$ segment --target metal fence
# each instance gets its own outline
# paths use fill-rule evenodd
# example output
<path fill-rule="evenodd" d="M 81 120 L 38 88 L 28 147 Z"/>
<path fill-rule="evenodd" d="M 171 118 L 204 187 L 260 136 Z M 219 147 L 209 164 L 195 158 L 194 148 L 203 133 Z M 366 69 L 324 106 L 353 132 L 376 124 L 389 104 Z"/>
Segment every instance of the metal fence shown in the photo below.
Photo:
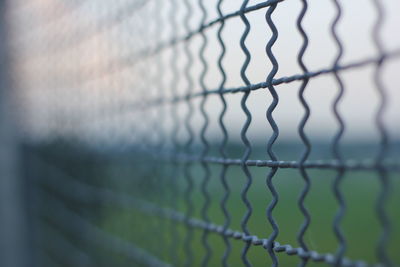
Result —
<path fill-rule="evenodd" d="M 33 254 L 32 265 L 43 266 L 309 266 L 319 265 L 346 266 L 395 266 L 400 263 L 398 225 L 400 151 L 398 128 L 397 60 L 400 50 L 385 31 L 399 25 L 390 15 L 400 6 L 394 1 L 366 1 L 366 11 L 343 1 L 298 0 L 238 1 L 146 0 L 88 1 L 9 1 L 6 12 L 13 93 L 23 144 L 20 150 L 23 171 Z M 366 38 L 361 39 L 362 28 L 350 28 L 357 18 L 350 20 L 347 31 L 341 28 L 347 12 L 364 19 Z M 350 57 L 360 51 L 368 55 L 349 59 L 345 53 L 350 40 Z M 348 128 L 354 131 L 351 139 L 345 139 Z M 368 121 L 360 130 L 356 121 Z M 322 114 L 319 121 L 311 122 L 314 115 Z M 329 91 L 330 97 L 320 94 L 321 90 Z M 343 101 L 349 102 L 346 115 Z M 311 45 L 317 39 L 323 46 Z M 280 119 L 289 121 L 280 127 Z M 367 110 L 358 113 L 360 105 Z M 280 42 L 280 32 L 286 41 Z"/>

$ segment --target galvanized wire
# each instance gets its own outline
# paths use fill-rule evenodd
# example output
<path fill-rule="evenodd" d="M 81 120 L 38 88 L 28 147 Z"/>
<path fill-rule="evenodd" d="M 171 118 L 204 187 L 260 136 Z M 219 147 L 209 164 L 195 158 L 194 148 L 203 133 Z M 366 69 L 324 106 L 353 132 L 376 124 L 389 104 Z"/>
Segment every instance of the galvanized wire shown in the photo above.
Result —
<path fill-rule="evenodd" d="M 172 97 L 176 97 L 178 93 L 176 84 L 179 84 L 181 77 L 178 72 L 177 59 L 181 56 L 180 50 L 174 47 L 172 51 L 169 64 L 171 68 L 172 74 L 172 78 L 169 86 L 171 93 Z M 171 142 L 173 146 L 179 151 L 181 149 L 179 140 L 178 139 L 178 133 L 180 132 L 181 126 L 178 115 L 178 111 L 176 105 L 171 105 L 170 110 L 170 116 L 172 119 Z M 178 206 L 178 194 L 180 193 L 178 187 L 179 182 L 178 180 L 179 166 L 176 161 L 172 166 L 170 177 L 171 191 L 171 207 L 177 210 Z M 172 263 L 176 266 L 181 266 L 179 257 L 176 245 L 180 243 L 181 237 L 178 231 L 177 226 L 173 221 L 170 225 L 171 237 L 171 248 L 169 252 L 172 258 Z M 171 31 L 173 36 L 177 36 L 177 29 L 178 25 L 176 19 L 175 13 L 178 9 L 178 2 L 173 0 L 169 12 L 169 18 L 171 26 Z"/>
<path fill-rule="evenodd" d="M 218 61 L 218 66 L 220 73 L 222 77 L 220 84 L 219 90 L 220 92 L 219 96 L 222 104 L 222 109 L 218 119 L 219 125 L 223 136 L 219 147 L 219 151 L 220 155 L 224 160 L 227 158 L 226 149 L 227 144 L 229 139 L 228 132 L 226 128 L 224 123 L 224 119 L 227 109 L 227 104 L 223 92 L 227 78 L 227 76 L 224 69 L 223 62 L 226 52 L 226 48 L 222 36 L 225 24 L 225 20 L 222 20 L 219 28 L 217 34 L 218 41 L 221 48 L 221 52 Z M 221 198 L 220 205 L 222 211 L 224 216 L 224 220 L 223 231 L 226 232 L 230 225 L 231 220 L 229 212 L 227 206 L 227 202 L 229 198 L 230 194 L 230 188 L 227 179 L 227 170 L 229 165 L 223 165 L 221 169 L 220 176 L 221 181 L 224 191 L 223 197 Z M 223 239 L 226 247 L 223 255 L 222 256 L 222 266 L 225 267 L 229 266 L 228 263 L 228 259 L 231 252 L 232 248 L 230 241 L 226 235 L 223 235 Z M 221 8 L 224 0 L 219 0 L 217 4 L 217 10 L 218 14 L 222 19 L 223 15 Z M 207 158 L 203 158 L 204 161 Z"/>
<path fill-rule="evenodd" d="M 299 169 L 304 181 L 304 186 L 299 197 L 298 202 L 299 207 L 304 217 L 304 221 L 299 231 L 297 236 L 297 240 L 299 244 L 304 251 L 308 251 L 309 250 L 304 240 L 304 236 L 311 222 L 311 217 L 309 212 L 304 203 L 306 197 L 311 187 L 311 183 L 310 178 L 304 166 L 308 158 L 311 151 L 311 144 L 304 130 L 307 122 L 310 116 L 310 108 L 304 96 L 304 95 L 309 79 L 304 79 L 301 84 L 298 96 L 304 110 L 304 114 L 298 128 L 298 132 L 305 147 L 304 151 L 300 159 L 299 164 L 300 168 Z M 303 43 L 298 55 L 298 63 L 305 74 L 308 70 L 303 60 L 303 58 L 308 46 L 308 38 L 306 33 L 302 25 L 303 19 L 306 14 L 308 5 L 307 0 L 302 0 L 302 8 L 297 21 L 297 27 L 303 39 Z M 302 259 L 300 266 L 306 266 L 308 259 Z"/>
<path fill-rule="evenodd" d="M 299 266 L 307 266 L 311 261 L 325 263 L 335 266 L 394 266 L 388 250 L 393 227 L 387 210 L 391 183 L 388 175 L 400 173 L 400 161 L 389 156 L 390 141 L 388 127 L 384 123 L 389 97 L 384 83 L 383 70 L 386 62 L 400 58 L 400 49 L 386 50 L 382 36 L 385 19 L 384 4 L 377 0 L 373 1 L 377 16 L 372 32 L 373 43 L 378 55 L 343 64 L 345 46 L 338 29 L 343 18 L 341 1 L 331 0 L 335 13 L 329 30 L 337 53 L 331 66 L 310 70 L 305 54 L 309 51 L 309 36 L 304 26 L 309 10 L 309 0 L 302 0 L 295 26 L 301 38 L 296 60 L 301 73 L 278 77 L 280 61 L 275 52 L 280 37 L 276 19 L 282 0 L 267 0 L 250 6 L 251 0 L 243 0 L 237 10 L 223 13 L 224 0 L 213 1 L 217 17 L 212 19 L 206 0 L 160 1 L 141 0 L 125 3 L 109 14 L 85 25 L 80 25 L 60 39 L 51 41 L 48 45 L 27 49 L 28 56 L 17 57 L 19 46 L 30 42 L 29 38 L 19 40 L 14 49 L 14 59 L 43 80 L 41 86 L 59 90 L 83 90 L 93 83 L 101 90 L 113 90 L 112 94 L 104 93 L 104 104 L 98 106 L 99 112 L 85 114 L 71 106 L 67 109 L 74 115 L 66 119 L 78 133 L 67 138 L 73 144 L 90 124 L 107 121 L 98 128 L 107 136 L 102 148 L 96 146 L 95 151 L 109 161 L 110 155 L 102 155 L 108 149 L 114 154 L 113 140 L 117 140 L 123 124 L 122 116 L 131 116 L 135 122 L 132 130 L 135 140 L 128 144 L 121 141 L 125 149 L 133 149 L 135 156 L 130 159 L 136 173 L 129 173 L 133 183 L 132 193 L 113 188 L 120 180 L 110 174 L 113 181 L 102 182 L 98 169 L 63 168 L 73 157 L 56 162 L 64 151 L 54 151 L 51 157 L 32 155 L 32 160 L 39 172 L 33 176 L 37 184 L 34 190 L 40 199 L 37 204 L 40 224 L 49 229 L 50 242 L 56 246 L 43 244 L 43 248 L 52 260 L 95 265 L 96 261 L 86 246 L 75 246 L 69 236 L 95 247 L 118 254 L 147 266 L 211 266 L 215 259 L 224 267 L 237 265 L 230 264 L 235 240 L 241 241 L 241 265 L 252 266 L 250 250 L 256 246 L 263 247 L 273 266 L 280 266 L 277 252 L 298 257 Z M 346 90 L 343 72 L 368 66 L 374 66 L 373 82 L 379 97 L 378 109 L 375 115 L 375 126 L 379 134 L 379 151 L 370 159 L 347 159 L 342 146 L 346 127 L 340 107 Z M 346 174 L 355 171 L 376 173 L 380 185 L 375 210 L 382 231 L 376 244 L 377 264 L 372 264 L 347 258 L 347 239 L 342 226 L 347 207 L 343 186 Z M 331 141 L 332 159 L 311 160 L 310 155 L 313 149 L 311 137 L 306 130 L 313 112 L 306 95 L 312 80 L 323 75 L 331 75 L 336 82 L 337 92 L 331 106 L 331 112 L 338 127 Z M 330 226 L 337 242 L 337 252 L 321 253 L 313 250 L 307 238 L 313 215 L 307 205 L 307 199 L 313 189 L 310 170 L 330 170 L 336 173 L 330 189 L 338 209 Z M 302 146 L 302 154 L 294 161 L 285 160 L 276 153 L 281 128 L 275 112 L 279 107 L 280 85 L 298 82 L 296 100 L 300 103 L 302 114 L 296 131 Z M 302 216 L 295 239 L 299 247 L 280 244 L 280 224 L 276 217 L 276 209 L 281 197 L 275 183 L 283 169 L 295 169 L 302 181 L 296 209 Z M 64 67 L 62 63 L 92 40 L 115 30 L 127 19 L 133 19 L 135 26 L 129 34 L 136 38 L 126 53 L 119 52 L 118 39 L 110 43 L 107 50 L 111 57 L 94 71 L 92 62 L 78 62 Z M 123 236 L 107 232 L 86 214 L 111 207 L 115 209 L 126 208 L 133 214 L 138 211 L 147 220 L 143 225 L 148 244 L 148 251 Z M 247 43 L 253 29 L 249 14 L 263 12 L 268 40 L 265 44 L 265 59 L 271 66 L 265 75 L 265 81 L 255 83 L 250 80 L 250 65 L 255 58 Z M 263 159 L 251 159 L 254 148 L 249 133 L 255 121 L 248 98 L 260 89 L 272 101 L 266 105 L 264 122 L 271 134 L 266 139 Z M 273 229 L 263 238 L 253 234 L 250 224 L 257 210 L 249 194 L 257 182 L 251 167 L 263 168 L 265 180 L 265 195 L 271 198 L 265 205 L 265 225 Z M 228 29 L 227 21 L 236 18 L 243 26 L 237 52 L 245 56 L 240 65 L 240 79 L 242 84 L 228 85 L 229 77 L 225 62 L 229 45 L 224 37 Z M 240 130 L 242 157 L 229 156 L 229 142 L 233 134 L 228 130 L 227 112 L 236 108 L 226 100 L 232 94 L 241 94 L 240 111 L 244 116 Z M 240 220 L 240 231 L 232 230 L 233 215 L 228 201 L 240 197 L 244 210 Z M 219 166 L 218 179 L 222 189 L 217 195 L 212 192 L 213 165 Z M 221 140 L 215 145 L 208 136 L 215 116 Z M 207 83 L 214 64 L 221 79 L 214 88 Z M 217 41 L 220 52 L 211 61 L 206 54 L 213 40 Z M 136 92 L 136 100 L 115 97 L 125 88 Z M 52 63 L 63 74 L 52 77 L 53 72 L 41 68 L 43 62 Z M 231 181 L 228 173 L 234 166 L 239 167 L 242 180 Z M 223 241 L 223 253 L 217 254 L 214 248 L 213 234 Z M 212 98 L 218 96 L 220 111 L 214 115 L 209 107 Z M 214 223 L 213 203 L 218 201 L 221 224 Z M 46 31 L 47 24 L 55 22 L 56 17 L 32 28 L 36 31 Z M 124 73 L 139 79 L 125 85 Z M 151 190 L 141 192 L 140 182 L 148 182 Z M 76 4 L 63 17 L 78 11 L 81 5 Z M 241 184 L 240 193 L 234 194 L 233 183 Z M 201 253 L 195 246 L 200 232 Z M 72 255 L 72 260 L 65 259 L 64 250 Z M 55 118 L 58 127 L 63 127 L 63 121 Z M 200 117 L 200 127 L 196 128 L 196 116 Z M 217 29 L 214 37 L 210 34 L 213 27 Z M 121 153 L 121 160 L 131 156 Z M 80 102 L 80 95 L 75 95 L 76 101 Z M 200 19 L 193 24 L 198 14 Z"/>
<path fill-rule="evenodd" d="M 389 146 L 389 138 L 386 127 L 384 123 L 384 114 L 387 107 L 387 94 L 382 79 L 382 68 L 385 61 L 384 48 L 380 36 L 385 15 L 383 5 L 378 1 L 373 1 L 377 12 L 377 18 L 373 30 L 373 38 L 375 46 L 376 47 L 381 58 L 376 63 L 374 75 L 374 83 L 379 95 L 380 101 L 378 110 L 376 114 L 375 121 L 380 137 L 380 148 L 376 157 L 376 162 L 378 166 L 378 173 L 381 186 L 381 191 L 377 199 L 376 210 L 382 229 L 380 238 L 377 244 L 377 248 L 376 250 L 378 258 L 385 266 L 392 266 L 392 263 L 387 254 L 387 246 L 391 230 L 390 222 L 386 210 L 386 204 L 389 197 L 390 182 L 388 176 L 387 171 L 381 167 Z"/>
<path fill-rule="evenodd" d="M 344 198 L 340 186 L 345 174 L 345 169 L 338 169 L 335 179 L 332 185 L 332 189 L 335 197 L 339 205 L 339 208 L 333 222 L 333 230 L 339 243 L 339 247 L 336 254 L 336 259 L 335 266 L 340 266 L 347 247 L 345 238 L 341 228 L 341 222 L 345 214 L 346 206 Z M 333 72 L 338 85 L 339 91 L 333 103 L 332 110 L 339 125 L 339 129 L 334 137 L 332 144 L 332 152 L 336 160 L 340 163 L 343 161 L 339 146 L 340 146 L 340 141 L 345 130 L 345 125 L 341 115 L 338 110 L 338 106 L 344 94 L 344 85 L 342 80 L 337 71 Z M 343 46 L 337 34 L 337 26 L 342 15 L 341 7 L 338 1 L 333 0 L 337 12 L 332 24 L 331 29 L 332 36 L 335 40 L 338 51 L 334 64 L 334 67 L 338 65 L 343 55 Z"/>
<path fill-rule="evenodd" d="M 278 4 L 273 4 L 268 9 L 265 16 L 268 25 L 272 32 L 271 38 L 269 40 L 266 47 L 266 52 L 268 57 L 272 64 L 272 68 L 267 78 L 267 83 L 269 83 L 268 89 L 273 98 L 273 99 L 266 112 L 266 117 L 273 131 L 272 135 L 268 141 L 267 148 L 267 152 L 272 161 L 277 161 L 278 159 L 273 150 L 273 146 L 279 135 L 279 129 L 273 117 L 273 112 L 277 106 L 279 101 L 278 95 L 272 83 L 272 81 L 278 70 L 278 63 L 272 51 L 272 48 L 278 37 L 278 31 L 272 19 L 272 15 Z M 274 243 L 279 233 L 279 228 L 277 223 L 273 216 L 273 211 L 279 200 L 279 195 L 274 186 L 272 180 L 279 169 L 276 167 L 272 167 L 267 175 L 266 182 L 267 186 L 271 193 L 272 199 L 267 208 L 266 213 L 268 220 L 271 225 L 273 230 L 268 238 L 267 249 L 272 260 L 272 266 L 278 266 L 278 260 L 275 254 L 274 247 Z"/>
<path fill-rule="evenodd" d="M 194 228 L 188 223 L 195 211 L 195 205 L 192 198 L 194 190 L 194 178 L 192 172 L 192 168 L 193 162 L 185 162 L 183 168 L 183 172 L 187 185 L 184 194 L 184 199 L 186 206 L 186 232 L 184 242 L 185 259 L 184 266 L 188 267 L 193 265 L 194 258 L 192 244 L 194 237 Z M 189 98 L 186 102 L 187 104 L 187 113 L 184 122 L 186 133 L 187 131 L 188 138 L 184 146 L 185 152 L 191 154 L 193 144 L 194 142 L 195 134 L 191 124 L 195 109 L 192 102 Z M 194 83 L 191 72 L 190 72 L 193 65 L 193 54 L 190 48 L 190 42 L 184 42 L 184 48 L 185 56 L 187 61 L 186 63 L 184 75 L 187 85 L 186 90 L 187 94 L 192 94 L 194 87 Z M 193 15 L 193 7 L 189 0 L 184 1 L 186 12 L 184 27 L 186 31 L 190 31 L 190 20 Z"/>
<path fill-rule="evenodd" d="M 241 133 L 241 139 L 245 147 L 244 153 L 241 159 L 241 166 L 246 178 L 246 182 L 242 190 L 241 195 L 242 200 L 245 205 L 247 209 L 243 217 L 241 222 L 241 226 L 243 231 L 246 235 L 250 235 L 247 224 L 251 216 L 252 212 L 252 206 L 250 202 L 247 197 L 248 190 L 249 190 L 252 183 L 252 176 L 245 162 L 248 160 L 251 153 L 251 145 L 249 140 L 246 134 L 251 122 L 252 118 L 251 114 L 246 104 L 250 91 L 243 93 L 241 101 L 241 107 L 246 116 L 246 120 L 242 128 Z M 241 10 L 240 17 L 243 22 L 245 26 L 245 29 L 240 40 L 240 45 L 242 50 L 245 55 L 245 60 L 242 66 L 240 73 L 242 79 L 246 86 L 251 84 L 246 74 L 246 71 L 251 59 L 250 53 L 246 46 L 245 42 L 248 35 L 250 31 L 250 24 L 246 17 L 244 10 L 245 10 L 249 1 L 245 0 L 241 6 Z M 245 266 L 252 266 L 247 257 L 247 253 L 249 249 L 251 244 L 251 240 L 247 240 L 246 244 L 243 248 L 241 257 L 243 262 Z"/>

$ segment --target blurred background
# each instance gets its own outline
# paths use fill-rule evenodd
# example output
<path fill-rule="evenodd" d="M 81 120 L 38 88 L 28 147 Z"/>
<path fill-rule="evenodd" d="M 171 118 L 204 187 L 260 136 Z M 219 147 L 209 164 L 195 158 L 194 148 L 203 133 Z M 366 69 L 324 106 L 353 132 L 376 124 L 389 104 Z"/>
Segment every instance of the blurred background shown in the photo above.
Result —
<path fill-rule="evenodd" d="M 399 2 L 394 0 L 376 1 L 288 0 L 274 1 L 242 0 L 220 1 L 134 0 L 102 1 L 13 0 L 1 4 L 1 134 L 1 219 L 3 223 L 0 251 L 4 266 L 248 266 L 275 266 L 276 258 L 280 266 L 399 266 L 400 218 L 398 213 L 400 158 L 400 96 L 398 77 L 400 65 Z M 259 244 L 246 241 L 244 236 L 275 241 L 275 253 Z M 277 40 L 270 48 L 267 43 L 275 36 L 268 22 L 269 17 L 277 29 Z M 271 91 L 276 91 L 279 101 L 273 112 L 268 112 L 276 99 Z M 276 141 L 274 128 L 268 115 L 273 117 L 279 132 Z M 271 51 L 278 64 L 273 64 L 267 52 Z M 274 72 L 272 85 L 267 77 Z M 233 238 L 233 231 L 238 231 L 239 237 Z"/>

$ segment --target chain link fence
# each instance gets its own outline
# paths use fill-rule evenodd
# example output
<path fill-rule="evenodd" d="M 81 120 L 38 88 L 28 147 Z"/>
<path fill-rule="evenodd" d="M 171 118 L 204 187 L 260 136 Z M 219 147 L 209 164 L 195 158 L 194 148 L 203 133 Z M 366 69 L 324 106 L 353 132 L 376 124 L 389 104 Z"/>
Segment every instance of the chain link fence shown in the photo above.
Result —
<path fill-rule="evenodd" d="M 2 71 L 10 76 L 12 86 L 2 85 L 2 92 L 12 87 L 10 101 L 17 116 L 18 143 L 17 148 L 25 208 L 20 211 L 27 219 L 30 266 L 397 266 L 400 262 L 398 251 L 400 240 L 399 192 L 400 150 L 398 73 L 400 50 L 400 39 L 397 35 L 399 3 L 393 0 L 379 1 L 300 0 L 236 1 L 175 0 L 61 1 L 8 1 L 4 11 L 9 69 Z"/>

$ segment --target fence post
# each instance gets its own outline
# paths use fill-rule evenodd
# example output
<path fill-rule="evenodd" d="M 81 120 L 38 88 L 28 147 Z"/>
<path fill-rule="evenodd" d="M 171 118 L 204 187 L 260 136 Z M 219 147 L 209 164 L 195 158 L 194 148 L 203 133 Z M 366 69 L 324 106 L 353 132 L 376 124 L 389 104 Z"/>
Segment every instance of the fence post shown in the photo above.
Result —
<path fill-rule="evenodd" d="M 24 190 L 23 176 L 21 170 L 21 156 L 18 136 L 14 117 L 12 96 L 10 73 L 10 65 L 7 40 L 6 5 L 6 0 L 0 0 L 0 266 L 9 267 L 17 267 L 34 266 L 30 256 L 29 243 L 29 234 L 27 218 L 25 197 L 23 192 Z"/>

